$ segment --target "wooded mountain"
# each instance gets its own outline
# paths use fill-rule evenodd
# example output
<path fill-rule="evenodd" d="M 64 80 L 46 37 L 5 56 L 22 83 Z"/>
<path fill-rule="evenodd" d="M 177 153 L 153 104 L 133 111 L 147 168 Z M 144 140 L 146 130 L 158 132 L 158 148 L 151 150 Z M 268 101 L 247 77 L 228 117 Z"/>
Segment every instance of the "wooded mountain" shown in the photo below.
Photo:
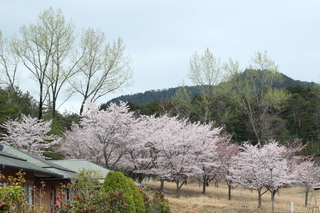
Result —
<path fill-rule="evenodd" d="M 151 103 L 157 99 L 162 101 L 166 101 L 168 100 L 175 94 L 179 87 L 174 88 L 154 90 L 150 90 L 143 93 L 138 93 L 131 95 L 126 95 L 120 96 L 116 98 L 111 99 L 109 102 L 113 102 L 118 103 L 121 101 L 129 101 L 136 105 L 145 104 Z M 281 82 L 275 82 L 273 86 L 277 88 L 286 88 L 290 86 L 294 87 L 295 86 L 299 86 L 297 85 L 304 87 L 314 86 L 316 84 L 313 82 L 307 82 L 298 80 L 294 80 L 291 78 L 281 73 L 283 81 Z M 188 90 L 191 91 L 192 96 L 193 95 L 199 95 L 199 87 L 197 86 L 187 86 Z M 241 74 L 246 77 L 246 71 L 245 71 Z M 262 71 L 258 71 L 256 72 L 260 72 Z"/>

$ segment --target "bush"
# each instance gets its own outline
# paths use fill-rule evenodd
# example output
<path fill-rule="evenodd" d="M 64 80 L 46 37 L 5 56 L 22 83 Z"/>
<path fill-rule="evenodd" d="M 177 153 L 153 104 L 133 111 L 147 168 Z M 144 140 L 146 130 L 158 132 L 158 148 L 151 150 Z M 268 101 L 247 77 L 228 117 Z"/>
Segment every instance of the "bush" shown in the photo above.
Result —
<path fill-rule="evenodd" d="M 61 213 L 78 212 L 76 213 L 86 212 L 84 213 L 98 212 L 98 209 L 103 205 L 107 205 L 101 201 L 103 196 L 100 192 L 99 187 L 100 189 L 100 184 L 99 180 L 101 176 L 100 172 L 95 170 L 91 170 L 82 169 L 78 173 L 73 179 L 67 186 L 61 185 L 61 191 L 58 192 L 58 194 L 55 206 L 55 211 Z M 66 190 L 69 190 L 71 200 L 67 200 L 67 195 Z M 106 197 L 105 195 L 105 200 L 107 200 Z"/>
<path fill-rule="evenodd" d="M 155 192 L 155 193 L 152 198 L 152 199 L 147 195 L 153 193 L 147 190 L 145 192 L 141 187 L 140 189 L 140 193 L 143 198 L 145 207 L 147 213 L 170 213 L 170 210 L 169 201 L 163 197 L 165 196 L 163 192 Z"/>
<path fill-rule="evenodd" d="M 127 180 L 123 173 L 119 172 L 108 172 L 107 176 L 106 177 L 102 188 L 101 189 L 106 192 L 110 194 L 117 192 L 120 192 L 124 194 L 125 195 L 128 202 L 127 207 L 126 205 L 127 211 L 125 212 L 132 213 L 136 213 L 136 208 L 135 203 L 133 197 L 133 192 L 132 192 Z M 111 206 L 111 208 L 114 208 L 114 206 Z"/>
<path fill-rule="evenodd" d="M 168 200 L 163 197 L 165 196 L 163 192 L 162 192 L 159 191 L 154 194 L 152 202 L 152 211 L 150 212 L 165 213 L 170 213 L 170 208 Z"/>
<path fill-rule="evenodd" d="M 147 213 L 150 213 L 151 211 L 151 207 L 152 203 L 151 203 L 152 201 L 145 191 L 144 190 L 143 188 L 139 188 L 139 191 L 143 199 L 143 200 L 145 207 Z"/>
<path fill-rule="evenodd" d="M 144 206 L 144 201 L 139 189 L 131 178 L 127 178 L 127 181 L 132 193 L 134 202 L 135 204 L 136 212 L 139 213 L 145 213 L 146 211 L 145 204 Z"/>
<path fill-rule="evenodd" d="M 0 212 L 18 211 L 17 207 L 18 205 L 23 206 L 24 202 L 24 189 L 22 186 L 25 181 L 24 176 L 25 172 L 24 174 L 22 171 L 20 171 L 16 173 L 17 177 L 9 176 L 7 180 L 8 180 L 9 184 L 5 186 L 0 185 Z M 0 173 L 0 180 L 3 180 L 5 177 Z"/>

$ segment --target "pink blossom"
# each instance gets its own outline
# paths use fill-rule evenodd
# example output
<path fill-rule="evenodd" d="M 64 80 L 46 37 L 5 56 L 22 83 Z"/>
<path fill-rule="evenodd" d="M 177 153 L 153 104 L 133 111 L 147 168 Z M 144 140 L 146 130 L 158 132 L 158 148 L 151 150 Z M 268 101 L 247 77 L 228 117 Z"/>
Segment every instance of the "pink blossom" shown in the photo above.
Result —
<path fill-rule="evenodd" d="M 3 135 L 2 139 L 5 144 L 9 144 L 16 148 L 20 149 L 34 155 L 44 158 L 43 154 L 43 150 L 44 150 L 53 145 L 58 144 L 60 138 L 56 136 L 47 134 L 50 132 L 51 128 L 52 121 L 46 121 L 37 119 L 39 118 L 34 118 L 30 116 L 22 115 L 22 121 L 16 120 L 9 120 L 0 125 L 0 127 L 5 128 L 7 133 Z"/>

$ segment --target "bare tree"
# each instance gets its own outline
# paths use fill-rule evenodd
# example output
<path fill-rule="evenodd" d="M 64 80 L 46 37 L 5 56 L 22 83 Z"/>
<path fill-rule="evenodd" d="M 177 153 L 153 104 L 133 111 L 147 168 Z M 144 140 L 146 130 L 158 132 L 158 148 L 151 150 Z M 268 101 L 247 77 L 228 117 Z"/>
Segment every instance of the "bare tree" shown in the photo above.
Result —
<path fill-rule="evenodd" d="M 226 74 L 222 68 L 219 58 L 215 58 L 208 48 L 207 48 L 203 55 L 199 55 L 195 53 L 190 60 L 190 68 L 188 76 L 194 84 L 199 86 L 202 99 L 201 103 L 202 113 L 200 116 L 203 123 L 208 123 L 211 119 L 211 114 L 210 105 L 212 104 L 219 93 L 219 91 L 216 87 L 218 84 L 225 80 Z"/>
<path fill-rule="evenodd" d="M 56 115 L 56 110 L 60 107 L 57 104 L 57 100 L 60 93 L 63 87 L 73 75 L 77 73 L 76 65 L 82 56 L 72 63 L 71 59 L 73 55 L 74 42 L 75 38 L 74 33 L 74 26 L 71 22 L 67 24 L 65 20 L 61 11 L 50 11 L 49 17 L 45 21 L 49 21 L 48 27 L 49 32 L 47 35 L 51 41 L 47 43 L 50 44 L 52 42 L 52 50 L 50 66 L 48 72 L 46 72 L 46 78 L 45 82 L 48 92 L 49 105 L 52 111 L 52 117 L 54 118 Z"/>
<path fill-rule="evenodd" d="M 284 90 L 274 88 L 273 85 L 277 82 L 281 82 L 282 78 L 281 74 L 278 71 L 278 67 L 272 59 L 268 56 L 267 52 L 261 53 L 258 51 L 252 59 L 252 64 L 243 72 L 239 71 L 238 63 L 231 61 L 223 67 L 231 74 L 229 83 L 225 85 L 224 89 L 229 91 L 229 96 L 234 100 L 235 100 L 239 108 L 248 118 L 259 146 L 261 146 L 264 132 L 266 131 L 265 122 L 266 118 L 272 107 L 276 107 L 278 105 L 288 97 Z"/>
<path fill-rule="evenodd" d="M 226 74 L 227 74 L 221 65 L 219 58 L 215 58 L 208 48 L 206 49 L 203 55 L 199 55 L 196 53 L 191 57 L 188 76 L 194 85 L 198 87 L 199 93 L 196 99 L 192 97 L 188 87 L 184 86 L 180 87 L 177 91 L 175 95 L 171 100 L 171 102 L 174 108 L 174 113 L 179 115 L 181 117 L 194 117 L 194 119 L 203 123 L 207 123 L 213 120 L 213 114 L 219 114 L 218 112 L 213 113 L 214 106 L 217 110 L 216 103 L 218 100 L 218 96 L 223 93 L 217 86 L 226 79 Z"/>
<path fill-rule="evenodd" d="M 94 30 L 90 28 L 82 33 L 79 50 L 83 56 L 77 66 L 79 71 L 75 77 L 70 82 L 75 93 L 78 93 L 84 98 L 81 106 L 80 113 L 81 114 L 83 110 L 83 104 L 88 100 L 94 102 L 101 97 L 114 91 L 130 85 L 133 72 L 129 65 L 131 60 L 130 57 L 124 55 L 125 47 L 121 38 L 119 38 L 111 42 L 107 42 L 105 34 L 99 30 Z"/>
<path fill-rule="evenodd" d="M 72 35 L 74 30 L 74 25 L 70 22 L 66 22 L 61 9 L 55 10 L 51 7 L 49 9 L 45 10 L 38 17 L 37 24 L 30 24 L 29 26 L 23 25 L 20 29 L 21 39 L 17 39 L 11 44 L 15 52 L 21 59 L 24 65 L 32 74 L 32 75 L 38 83 L 39 87 L 39 113 L 38 118 L 41 119 L 43 111 L 44 103 L 48 94 L 49 88 L 52 93 L 52 109 L 54 113 L 56 109 L 56 103 L 57 97 L 62 86 L 66 80 L 70 75 L 69 71 L 65 71 L 63 68 L 63 63 L 70 51 L 74 38 Z"/>
<path fill-rule="evenodd" d="M 0 31 L 0 67 L 1 65 L 0 72 L 1 74 L 0 85 L 2 84 L 9 88 L 9 91 L 15 91 L 16 88 L 19 80 L 18 67 L 19 61 L 19 57 L 12 53 L 12 49 L 10 47 L 10 40 L 2 37 L 2 31 Z"/>

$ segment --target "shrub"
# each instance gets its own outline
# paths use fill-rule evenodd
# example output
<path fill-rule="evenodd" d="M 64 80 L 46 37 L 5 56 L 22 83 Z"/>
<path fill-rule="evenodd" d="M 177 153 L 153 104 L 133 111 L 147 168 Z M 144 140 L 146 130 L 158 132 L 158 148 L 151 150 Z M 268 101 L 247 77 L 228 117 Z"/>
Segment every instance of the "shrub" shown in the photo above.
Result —
<path fill-rule="evenodd" d="M 18 205 L 23 206 L 24 198 L 24 189 L 22 185 L 25 181 L 24 176 L 25 172 L 24 174 L 22 171 L 20 171 L 16 173 L 17 177 L 9 176 L 8 179 L 9 184 L 5 186 L 1 186 L 0 189 L 0 212 L 9 212 L 10 210 L 14 211 L 18 211 L 16 209 Z M 0 172 L 0 180 L 4 179 L 5 178 Z"/>
<path fill-rule="evenodd" d="M 151 200 L 151 197 L 147 195 L 150 194 L 152 194 L 152 191 L 146 190 L 142 190 L 144 189 L 140 188 L 140 193 L 143 198 L 145 207 L 147 213 L 170 213 L 170 209 L 169 202 L 168 200 L 164 198 L 164 193 L 159 191 L 154 193 Z"/>
<path fill-rule="evenodd" d="M 152 203 L 151 205 L 152 200 L 150 198 L 144 190 L 143 188 L 139 188 L 139 191 L 143 199 L 143 200 L 145 207 L 147 213 L 151 212 L 151 207 Z"/>
<path fill-rule="evenodd" d="M 58 194 L 55 206 L 55 211 L 61 213 L 75 212 L 79 213 L 84 212 L 86 213 L 97 212 L 101 205 L 105 204 L 101 202 L 101 198 L 103 197 L 100 193 L 100 184 L 99 180 L 101 176 L 100 172 L 95 170 L 89 170 L 83 169 L 78 172 L 78 174 L 72 178 L 74 179 L 66 186 L 64 185 L 61 186 L 61 191 L 58 192 Z M 69 190 L 71 200 L 67 200 L 67 195 L 66 190 Z"/>
<path fill-rule="evenodd" d="M 116 191 L 107 194 L 107 205 L 105 206 L 105 210 L 107 210 L 107 212 L 113 212 L 120 213 L 131 212 L 133 211 L 129 210 L 129 204 L 130 202 L 128 198 L 129 198 L 126 194 L 120 191 L 116 190 Z M 102 212 L 102 209 L 99 211 Z"/>
<path fill-rule="evenodd" d="M 139 213 L 144 213 L 146 212 L 146 208 L 145 207 L 143 198 L 141 194 L 140 193 L 139 189 L 131 178 L 127 178 L 127 181 L 132 193 L 134 202 L 135 204 L 136 212 Z"/>
<path fill-rule="evenodd" d="M 100 172 L 96 170 L 91 170 L 81 169 L 77 174 L 77 175 L 73 177 L 73 179 L 67 186 L 67 187 L 74 198 L 78 197 L 85 199 L 90 199 L 94 196 L 95 196 L 100 187 L 100 183 L 99 180 L 102 176 Z"/>
<path fill-rule="evenodd" d="M 155 193 L 152 200 L 152 211 L 150 212 L 165 213 L 170 213 L 170 208 L 168 200 L 163 197 L 165 196 L 163 192 L 162 192 L 159 191 Z"/>
<path fill-rule="evenodd" d="M 127 207 L 127 211 L 125 212 L 131 213 L 135 213 L 136 211 L 135 203 L 133 197 L 133 193 L 132 193 L 127 180 L 123 173 L 119 172 L 108 172 L 107 176 L 106 177 L 102 188 L 101 189 L 106 192 L 110 194 L 111 194 L 118 191 L 125 194 L 128 202 Z"/>

